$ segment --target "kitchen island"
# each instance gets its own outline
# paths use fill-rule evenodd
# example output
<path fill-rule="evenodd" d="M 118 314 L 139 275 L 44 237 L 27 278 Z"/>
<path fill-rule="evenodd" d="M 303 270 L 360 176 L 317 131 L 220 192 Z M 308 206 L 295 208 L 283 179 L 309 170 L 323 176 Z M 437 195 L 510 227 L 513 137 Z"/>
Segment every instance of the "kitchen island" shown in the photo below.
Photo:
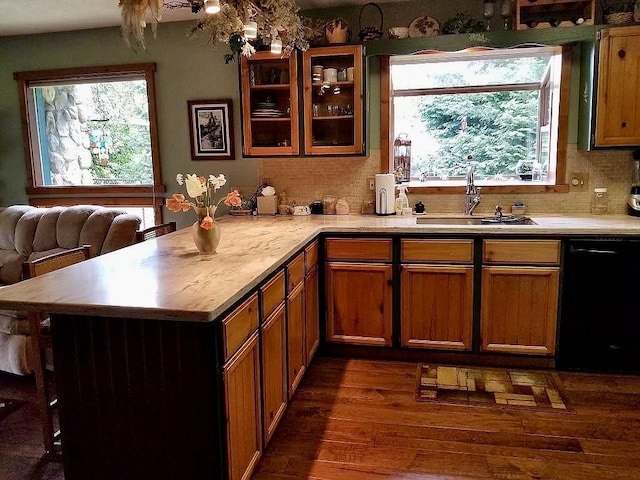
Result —
<path fill-rule="evenodd" d="M 625 216 L 533 217 L 537 225 L 416 225 L 416 217 L 347 216 L 228 218 L 221 219 L 222 239 L 216 255 L 197 255 L 188 228 L 108 254 L 0 290 L 0 308 L 51 312 L 58 389 L 60 394 L 66 480 L 90 478 L 226 478 L 230 443 L 224 432 L 228 422 L 222 369 L 226 358 L 221 320 L 238 306 L 245 304 L 268 279 L 319 235 L 376 235 L 537 237 L 628 236 L 640 235 L 640 219 Z M 250 341 L 259 342 L 257 334 Z"/>

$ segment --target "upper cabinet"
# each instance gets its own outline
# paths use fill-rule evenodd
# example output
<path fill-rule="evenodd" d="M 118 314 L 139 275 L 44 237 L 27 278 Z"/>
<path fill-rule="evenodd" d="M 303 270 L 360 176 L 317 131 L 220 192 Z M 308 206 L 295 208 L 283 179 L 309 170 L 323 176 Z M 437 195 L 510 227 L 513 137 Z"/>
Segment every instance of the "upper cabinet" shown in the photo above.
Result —
<path fill-rule="evenodd" d="M 295 54 L 288 57 L 268 52 L 258 52 L 250 57 L 241 56 L 241 79 L 243 122 L 243 154 L 247 156 L 283 156 L 299 154 L 299 133 L 297 63 Z"/>
<path fill-rule="evenodd" d="M 330 47 L 309 49 L 304 53 L 302 74 L 304 86 L 304 93 L 305 155 L 364 154 L 363 87 L 363 49 L 361 45 L 347 45 Z"/>
<path fill-rule="evenodd" d="M 640 28 L 638 26 L 606 29 L 601 31 L 601 39 L 599 53 L 598 81 L 596 109 L 595 146 L 640 146 Z"/>

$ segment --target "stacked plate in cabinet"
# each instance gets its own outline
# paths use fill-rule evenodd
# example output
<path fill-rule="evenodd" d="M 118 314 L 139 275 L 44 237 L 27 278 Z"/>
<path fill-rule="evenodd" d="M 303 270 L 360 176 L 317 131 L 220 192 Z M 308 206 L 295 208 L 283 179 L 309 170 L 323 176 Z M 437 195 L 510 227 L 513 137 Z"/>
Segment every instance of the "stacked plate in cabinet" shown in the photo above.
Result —
<path fill-rule="evenodd" d="M 257 102 L 255 109 L 251 112 L 252 117 L 267 118 L 273 118 L 282 117 L 286 115 L 275 107 L 277 107 L 276 103 L 272 102 Z"/>

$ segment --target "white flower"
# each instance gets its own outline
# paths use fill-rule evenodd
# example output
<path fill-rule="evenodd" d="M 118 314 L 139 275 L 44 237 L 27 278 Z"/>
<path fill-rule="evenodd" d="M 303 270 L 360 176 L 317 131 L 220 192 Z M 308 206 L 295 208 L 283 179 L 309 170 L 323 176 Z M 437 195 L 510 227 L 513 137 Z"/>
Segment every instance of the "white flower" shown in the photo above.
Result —
<path fill-rule="evenodd" d="M 274 196 L 275 195 L 275 191 L 274 187 L 270 186 L 267 186 L 263 188 L 261 192 L 263 196 L 268 197 Z"/>
<path fill-rule="evenodd" d="M 243 45 L 241 50 L 241 54 L 244 56 L 249 57 L 254 54 L 256 50 L 255 49 L 247 40 Z"/>
<path fill-rule="evenodd" d="M 225 185 L 226 181 L 224 174 L 220 174 L 217 178 L 213 175 L 209 175 L 209 181 L 210 185 L 214 188 L 214 191 L 219 189 L 220 188 Z"/>
<path fill-rule="evenodd" d="M 184 178 L 182 174 L 177 174 L 176 176 L 176 180 L 179 185 L 183 185 L 184 183 Z"/>
<path fill-rule="evenodd" d="M 205 193 L 206 193 L 206 185 L 203 185 L 196 174 L 187 174 L 185 181 L 187 192 L 190 197 L 195 198 L 199 197 Z"/>

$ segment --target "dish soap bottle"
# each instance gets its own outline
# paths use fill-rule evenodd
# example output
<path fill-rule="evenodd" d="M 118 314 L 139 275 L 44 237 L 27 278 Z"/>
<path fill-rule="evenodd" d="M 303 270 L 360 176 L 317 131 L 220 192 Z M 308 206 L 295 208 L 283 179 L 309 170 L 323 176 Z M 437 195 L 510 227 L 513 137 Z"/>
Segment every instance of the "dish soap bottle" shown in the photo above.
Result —
<path fill-rule="evenodd" d="M 411 211 L 407 195 L 406 196 L 407 187 L 402 185 L 397 186 L 399 192 L 397 197 L 395 206 L 396 214 L 398 215 L 407 214 L 405 213 L 407 210 Z"/>

